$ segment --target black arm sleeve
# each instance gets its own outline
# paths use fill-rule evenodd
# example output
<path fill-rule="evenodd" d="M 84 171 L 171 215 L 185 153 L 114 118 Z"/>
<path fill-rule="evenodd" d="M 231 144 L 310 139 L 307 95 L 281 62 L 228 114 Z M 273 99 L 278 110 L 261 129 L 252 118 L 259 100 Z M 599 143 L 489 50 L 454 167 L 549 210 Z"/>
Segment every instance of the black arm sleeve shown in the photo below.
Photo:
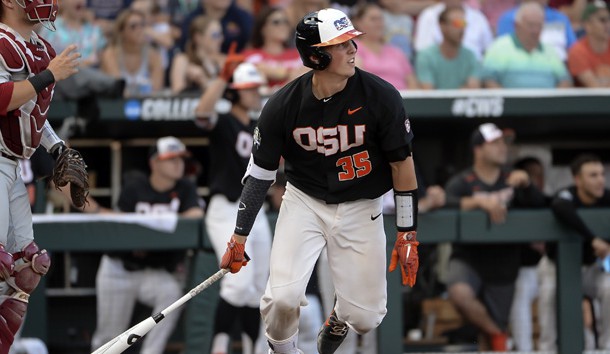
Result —
<path fill-rule="evenodd" d="M 236 224 L 235 233 L 239 235 L 246 236 L 250 233 L 257 215 L 265 199 L 268 190 L 274 181 L 268 180 L 263 180 L 250 176 L 249 176 L 246 181 L 240 198 Z"/>
<path fill-rule="evenodd" d="M 588 228 L 577 213 L 575 206 L 568 200 L 557 197 L 551 202 L 551 208 L 558 220 L 560 222 L 576 231 L 579 234 L 587 241 L 591 241 L 595 236 L 592 231 Z"/>

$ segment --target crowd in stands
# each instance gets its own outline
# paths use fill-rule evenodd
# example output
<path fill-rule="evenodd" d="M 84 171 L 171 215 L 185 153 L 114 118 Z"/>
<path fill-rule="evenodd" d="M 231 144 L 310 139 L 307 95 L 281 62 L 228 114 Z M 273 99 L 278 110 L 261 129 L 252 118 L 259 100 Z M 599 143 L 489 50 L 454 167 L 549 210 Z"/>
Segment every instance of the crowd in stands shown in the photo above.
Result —
<path fill-rule="evenodd" d="M 307 13 L 331 6 L 348 12 L 356 28 L 366 33 L 354 42 L 358 46 L 357 66 L 379 76 L 401 90 L 520 88 L 610 87 L 610 0 L 62 0 L 55 32 L 42 31 L 58 52 L 75 42 L 82 54 L 80 73 L 56 86 L 56 100 L 81 100 L 93 96 L 132 98 L 186 94 L 213 98 L 197 117 L 219 118 L 212 108 L 231 78 L 222 77 L 232 49 L 263 75 L 263 94 L 271 94 L 306 71 L 293 41 L 296 24 Z M 543 306 L 540 349 L 556 349 L 555 319 L 550 308 L 554 303 L 554 255 L 542 245 L 454 245 L 448 262 L 450 271 L 443 276 L 450 301 L 487 339 L 489 349 L 507 350 L 509 331 L 518 350 L 532 350 L 531 304 L 536 297 Z M 603 186 L 603 167 L 595 156 L 574 161 L 574 186 L 553 197 L 544 195 L 540 160 L 521 160 L 514 169 L 507 169 L 510 134 L 494 125 L 482 125 L 472 135 L 473 166 L 453 176 L 445 186 L 420 184 L 420 213 L 442 207 L 485 210 L 493 223 L 503 223 L 509 207 L 551 207 L 557 215 L 569 215 L 573 223 L 569 225 L 583 235 L 583 245 L 599 258 L 610 257 L 610 241 L 594 236 L 569 207 L 605 206 L 610 194 Z M 610 350 L 610 274 L 598 272 L 586 278 L 587 299 L 603 309 L 597 342 L 587 346 Z M 117 333 L 111 319 L 98 319 L 97 347 Z M 249 308 L 257 304 L 231 303 L 232 297 L 222 293 L 226 308 Z M 249 88 L 235 88 L 233 103 L 246 99 Z M 224 113 L 243 118 L 242 124 L 250 124 L 247 111 Z M 99 212 L 100 206 L 92 198 L 85 212 Z M 170 163 L 151 154 L 151 167 Z M 104 255 L 104 270 L 120 256 Z M 227 347 L 228 339 L 215 342 L 219 353 Z M 595 257 L 583 260 L 587 272 L 595 264 Z M 255 348 L 258 326 L 249 335 Z M 122 211 L 131 211 L 135 205 L 120 205 Z M 197 217 L 204 214 L 192 199 Z M 203 128 L 212 132 L 216 122 Z M 169 333 L 155 339 L 164 342 Z M 595 332 L 595 325 L 589 324 L 587 330 Z"/>
<path fill-rule="evenodd" d="M 540 0 L 381 0 L 377 1 L 323 0 L 184 0 L 124 0 L 120 1 L 64 0 L 62 4 L 56 32 L 44 31 L 43 35 L 60 51 L 71 43 L 77 43 L 83 56 L 81 73 L 57 88 L 58 98 L 77 99 L 91 93 L 116 97 L 119 89 L 124 97 L 202 92 L 218 74 L 231 43 L 236 41 L 238 50 L 267 77 L 267 94 L 303 73 L 293 40 L 295 24 L 306 13 L 330 6 L 340 8 L 350 14 L 356 26 L 367 34 L 357 41 L 359 66 L 387 80 L 400 90 L 429 89 L 496 88 L 610 87 L 610 24 L 607 2 L 582 0 L 566 1 Z"/>

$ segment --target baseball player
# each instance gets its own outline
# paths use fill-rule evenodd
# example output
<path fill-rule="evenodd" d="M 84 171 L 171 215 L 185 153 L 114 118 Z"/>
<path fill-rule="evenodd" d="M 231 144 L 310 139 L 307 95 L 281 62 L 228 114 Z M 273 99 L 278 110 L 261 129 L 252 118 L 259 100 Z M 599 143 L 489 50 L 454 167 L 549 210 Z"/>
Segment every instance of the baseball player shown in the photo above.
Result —
<path fill-rule="evenodd" d="M 411 146 L 413 134 L 400 95 L 389 83 L 356 67 L 354 63 L 357 49 L 352 39 L 363 34 L 355 29 L 347 16 L 337 9 L 324 9 L 307 15 L 298 24 L 296 30 L 296 45 L 304 65 L 313 69 L 285 86 L 272 96 L 264 107 L 254 133 L 253 149 L 239 202 L 236 224 L 220 266 L 236 273 L 248 262 L 244 254 L 246 241 L 268 189 L 274 181 L 281 157 L 285 158 L 285 169 L 288 182 L 279 213 L 270 259 L 270 277 L 261 302 L 261 312 L 271 353 L 299 353 L 297 342 L 300 305 L 306 305 L 305 289 L 321 250 L 327 246 L 328 260 L 336 294 L 336 304 L 318 334 L 318 351 L 322 354 L 334 353 L 345 337 L 349 328 L 361 334 L 376 328 L 385 316 L 387 296 L 385 266 L 386 238 L 384 232 L 381 195 L 394 187 L 397 209 L 397 237 L 389 270 L 401 264 L 403 284 L 414 285 L 418 264 L 416 230 L 417 206 L 417 184 L 414 171 Z"/>
<path fill-rule="evenodd" d="M 77 72 L 79 54 L 73 44 L 57 56 L 52 47 L 34 32 L 34 27 L 39 24 L 51 29 L 58 10 L 58 0 L 4 0 L 0 5 L 0 289 L 0 354 L 7 354 L 27 310 L 28 298 L 50 266 L 50 258 L 46 251 L 40 249 L 34 241 L 30 203 L 25 185 L 20 175 L 19 159 L 29 159 L 40 145 L 58 158 L 67 150 L 63 142 L 55 133 L 46 119 L 53 92 L 55 82 L 65 79 Z"/>
<path fill-rule="evenodd" d="M 137 300 L 153 308 L 153 313 L 158 313 L 183 295 L 181 285 L 172 273 L 185 255 L 180 251 L 153 251 L 135 250 L 130 252 L 114 252 L 103 255 L 96 277 L 97 305 L 97 327 L 92 339 L 92 350 L 98 348 L 127 329 Z M 188 179 L 184 177 L 184 157 L 190 154 L 183 143 L 175 137 L 167 136 L 158 139 L 149 154 L 150 176 L 143 174 L 131 177 L 122 189 L 118 204 L 120 211 L 154 215 L 173 213 L 178 214 L 182 217 L 199 219 L 203 217 L 203 210 L 200 205 L 195 185 Z M 179 317 L 179 311 L 175 311 L 154 327 L 144 339 L 141 354 L 162 354 L 165 350 L 166 343 L 174 329 Z"/>
<path fill-rule="evenodd" d="M 210 130 L 210 188 L 211 198 L 205 221 L 209 237 L 220 262 L 226 246 L 226 235 L 232 232 L 239 207 L 238 202 L 242 188 L 241 178 L 246 170 L 252 149 L 253 133 L 256 121 L 251 118 L 253 112 L 260 112 L 262 100 L 258 90 L 260 86 L 266 83 L 264 77 L 252 63 L 241 63 L 234 71 L 231 84 L 227 83 L 234 57 L 230 54 L 221 76 L 213 81 L 203 95 L 197 108 L 198 124 Z M 229 352 L 229 336 L 236 321 L 240 322 L 245 335 L 242 335 L 243 353 L 253 353 L 253 345 L 257 340 L 261 322 L 259 304 L 268 279 L 271 242 L 271 232 L 268 220 L 261 209 L 255 221 L 251 232 L 257 236 L 246 248 L 246 252 L 257 261 L 250 267 L 232 277 L 224 277 L 221 282 L 220 298 L 216 314 L 212 354 L 224 354 Z M 215 104 L 224 95 L 233 104 L 229 113 L 219 114 L 214 111 Z"/>

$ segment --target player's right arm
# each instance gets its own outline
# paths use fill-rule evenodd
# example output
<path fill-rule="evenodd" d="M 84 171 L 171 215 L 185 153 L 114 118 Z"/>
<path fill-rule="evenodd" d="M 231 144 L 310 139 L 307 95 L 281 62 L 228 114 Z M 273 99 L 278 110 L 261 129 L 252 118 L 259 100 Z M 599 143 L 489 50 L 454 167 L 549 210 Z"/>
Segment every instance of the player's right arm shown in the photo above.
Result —
<path fill-rule="evenodd" d="M 55 82 L 65 79 L 69 77 L 78 71 L 78 60 L 80 57 L 80 53 L 76 52 L 76 45 L 70 45 L 60 54 L 51 60 L 46 70 L 25 80 L 17 82 L 5 82 L 0 85 L 0 97 L 11 97 L 8 103 L 5 99 L 0 99 L 0 111 L 5 113 L 16 109 L 37 96 L 39 92 L 43 90 Z"/>
<path fill-rule="evenodd" d="M 244 186 L 239 200 L 236 227 L 220 264 L 220 268 L 229 269 L 233 273 L 238 272 L 248 261 L 245 255 L 245 243 L 260 209 L 266 197 L 268 190 L 275 180 L 276 175 L 284 145 L 283 127 L 282 123 L 284 115 L 281 102 L 275 95 L 268 102 L 263 109 L 257 126 L 254 133 L 253 151 L 243 180 Z"/>

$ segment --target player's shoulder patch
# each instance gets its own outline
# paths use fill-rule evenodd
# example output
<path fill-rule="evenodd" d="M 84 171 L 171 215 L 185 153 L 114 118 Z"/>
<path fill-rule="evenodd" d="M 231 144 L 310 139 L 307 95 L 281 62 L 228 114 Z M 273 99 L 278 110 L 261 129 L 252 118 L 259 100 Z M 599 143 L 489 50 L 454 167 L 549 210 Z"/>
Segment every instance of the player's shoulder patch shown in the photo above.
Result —
<path fill-rule="evenodd" d="M 0 60 L 6 69 L 12 72 L 18 72 L 24 70 L 26 64 L 23 59 L 23 51 L 14 40 L 10 38 L 8 34 L 0 32 Z"/>

